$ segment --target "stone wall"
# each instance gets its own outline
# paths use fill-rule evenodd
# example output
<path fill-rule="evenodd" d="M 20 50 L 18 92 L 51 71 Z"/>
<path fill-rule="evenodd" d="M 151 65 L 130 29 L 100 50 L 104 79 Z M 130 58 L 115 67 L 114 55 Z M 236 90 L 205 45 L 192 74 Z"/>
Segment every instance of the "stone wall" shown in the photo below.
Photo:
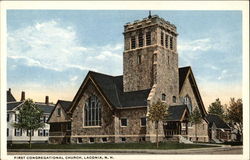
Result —
<path fill-rule="evenodd" d="M 54 109 L 53 113 L 50 114 L 52 114 L 50 118 L 48 123 L 61 122 L 67 122 L 68 120 L 67 119 L 67 115 L 64 110 L 59 103 L 56 107 L 55 105 L 55 111 Z M 62 109 L 61 110 L 61 114 L 59 117 L 57 113 L 58 108 Z"/>
<path fill-rule="evenodd" d="M 180 93 L 180 97 L 184 97 L 188 95 L 190 98 L 192 103 L 193 111 L 195 107 L 199 107 L 198 106 L 197 100 L 192 89 L 191 84 L 189 79 L 188 76 L 184 83 L 182 89 Z M 208 125 L 206 121 L 204 120 L 203 119 L 202 123 L 197 126 L 197 133 L 198 141 L 203 141 L 207 142 L 208 140 Z M 190 140 L 195 140 L 195 127 L 193 124 L 193 126 L 188 128 L 188 137 L 192 139 Z M 200 111 L 202 112 L 201 109 Z"/>
<path fill-rule="evenodd" d="M 95 142 L 101 141 L 100 140 L 100 138 L 105 137 L 109 137 L 114 134 L 114 119 L 112 111 L 110 107 L 106 102 L 99 92 L 96 89 L 91 81 L 89 81 L 86 86 L 87 86 L 80 100 L 77 105 L 77 106 L 73 112 L 72 117 L 72 131 L 71 135 L 72 135 L 71 141 L 76 144 L 78 138 L 82 138 L 83 143 L 84 142 L 89 142 L 89 137 L 91 137 L 95 138 Z M 83 121 L 83 114 L 85 103 L 87 100 L 91 95 L 93 95 L 97 96 L 99 100 L 102 107 L 101 114 L 102 112 L 101 123 L 102 121 L 101 126 L 84 126 Z M 112 141 L 114 141 L 112 139 L 108 139 Z"/>

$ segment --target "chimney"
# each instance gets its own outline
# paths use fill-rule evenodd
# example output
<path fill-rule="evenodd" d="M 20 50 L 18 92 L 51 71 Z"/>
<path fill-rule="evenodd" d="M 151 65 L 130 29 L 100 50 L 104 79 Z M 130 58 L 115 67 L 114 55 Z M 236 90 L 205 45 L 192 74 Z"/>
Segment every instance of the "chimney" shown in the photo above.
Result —
<path fill-rule="evenodd" d="M 11 88 L 9 88 L 9 92 L 11 93 Z"/>
<path fill-rule="evenodd" d="M 49 96 L 46 96 L 45 99 L 45 104 L 47 104 L 48 106 L 49 102 Z"/>
<path fill-rule="evenodd" d="M 21 101 L 24 101 L 25 99 L 25 92 L 23 90 L 21 93 Z"/>

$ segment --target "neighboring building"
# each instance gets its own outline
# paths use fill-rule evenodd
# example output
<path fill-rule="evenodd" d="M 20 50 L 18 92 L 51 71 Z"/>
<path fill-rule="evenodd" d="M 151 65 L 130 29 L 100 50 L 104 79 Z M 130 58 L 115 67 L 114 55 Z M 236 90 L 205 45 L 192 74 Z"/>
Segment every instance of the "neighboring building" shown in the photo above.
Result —
<path fill-rule="evenodd" d="M 140 21 L 136 21 L 132 24 L 128 23 L 124 27 L 123 75 L 119 76 L 113 76 L 89 71 L 69 107 L 66 111 L 67 122 L 71 120 L 71 134 L 63 136 L 58 136 L 50 137 L 50 142 L 57 143 L 62 143 L 62 141 L 58 141 L 59 138 L 64 137 L 70 138 L 71 143 L 91 143 L 95 142 L 100 143 L 113 142 L 117 143 L 122 142 L 132 142 L 147 141 L 156 142 L 155 124 L 147 120 L 148 108 L 159 100 L 163 101 L 170 106 L 169 111 L 171 116 L 164 123 L 160 123 L 159 128 L 159 140 L 161 141 L 173 139 L 180 140 L 178 139 L 195 140 L 194 125 L 190 124 L 188 120 L 189 115 L 195 107 L 198 107 L 203 117 L 202 123 L 198 125 L 198 133 L 197 140 L 208 142 L 208 123 L 205 118 L 207 114 L 202 101 L 191 67 L 186 67 L 178 68 L 177 36 L 176 27 L 158 16 L 150 16 Z M 57 117 L 58 111 L 55 109 L 52 113 L 51 117 Z M 66 123 L 63 117 L 60 123 Z M 49 123 L 55 122 L 50 118 Z"/>
<path fill-rule="evenodd" d="M 55 114 L 51 114 L 48 119 L 48 123 L 50 124 L 49 139 L 50 143 L 70 143 L 71 127 L 71 123 L 70 118 L 67 114 L 67 112 L 71 104 L 71 102 L 69 101 L 58 100 L 58 101 L 55 106 L 51 113 L 53 113 Z"/>
<path fill-rule="evenodd" d="M 17 116 L 19 112 L 19 110 L 22 106 L 25 100 L 25 92 L 22 92 L 21 97 L 21 101 L 16 101 L 12 94 L 10 89 L 8 92 L 7 90 L 7 142 L 10 143 L 25 143 L 29 141 L 29 136 L 30 132 L 25 131 L 27 130 L 17 129 L 13 127 L 13 123 L 17 122 L 18 121 Z M 32 142 L 35 143 L 48 142 L 49 132 L 50 127 L 48 123 L 47 125 L 47 120 L 54 106 L 54 105 L 49 103 L 49 98 L 47 95 L 45 103 L 35 102 L 35 103 L 44 113 L 43 117 L 41 120 L 45 122 L 45 127 L 37 130 L 32 133 Z"/>
<path fill-rule="evenodd" d="M 223 121 L 218 115 L 208 114 L 206 118 L 208 120 L 209 124 L 209 137 L 211 142 L 220 143 L 227 141 L 231 141 L 231 129 L 228 124 Z"/>

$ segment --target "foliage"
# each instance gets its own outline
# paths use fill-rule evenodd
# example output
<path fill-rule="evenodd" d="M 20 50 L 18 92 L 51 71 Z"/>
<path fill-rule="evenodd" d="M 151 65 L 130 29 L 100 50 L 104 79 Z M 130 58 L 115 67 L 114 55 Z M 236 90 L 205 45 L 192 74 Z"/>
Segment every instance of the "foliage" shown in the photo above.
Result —
<path fill-rule="evenodd" d="M 195 136 L 196 138 L 195 139 L 197 140 L 197 125 L 201 123 L 202 123 L 202 116 L 198 108 L 199 107 L 195 107 L 195 108 L 192 113 L 191 113 L 189 117 L 189 121 L 194 124 L 195 124 Z"/>
<path fill-rule="evenodd" d="M 208 112 L 210 114 L 218 115 L 220 118 L 225 119 L 225 112 L 222 104 L 221 103 L 221 102 L 218 97 L 215 102 L 211 103 L 211 105 L 209 105 Z"/>
<path fill-rule="evenodd" d="M 238 130 L 240 135 L 242 135 L 243 129 L 243 106 L 242 99 L 239 99 L 235 100 L 235 98 L 231 98 L 230 101 L 229 105 L 227 109 L 227 117 L 226 117 L 228 121 L 232 124 L 236 124 L 234 125 L 232 126 Z"/>
<path fill-rule="evenodd" d="M 159 100 L 158 99 L 157 103 L 155 103 L 149 107 L 148 119 L 153 122 L 155 122 L 156 135 L 156 139 L 157 147 L 157 149 L 159 145 L 158 138 L 158 125 L 160 121 L 162 121 L 166 120 L 166 119 L 168 115 L 168 106 L 167 104 L 162 102 Z"/>
<path fill-rule="evenodd" d="M 31 99 L 27 99 L 22 106 L 19 111 L 18 118 L 17 116 L 18 121 L 13 124 L 14 127 L 20 129 L 26 130 L 30 132 L 29 136 L 30 138 L 29 143 L 30 148 L 31 146 L 31 140 L 32 134 L 31 134 L 33 131 L 38 129 L 44 127 L 44 123 L 41 120 L 42 115 L 43 117 L 43 112 Z"/>

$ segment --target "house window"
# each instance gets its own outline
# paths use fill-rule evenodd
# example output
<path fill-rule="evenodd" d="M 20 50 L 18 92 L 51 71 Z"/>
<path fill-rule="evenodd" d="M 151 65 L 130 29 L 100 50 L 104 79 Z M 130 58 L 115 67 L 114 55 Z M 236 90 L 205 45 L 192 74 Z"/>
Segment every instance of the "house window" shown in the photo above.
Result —
<path fill-rule="evenodd" d="M 170 48 L 172 51 L 173 47 L 173 37 L 170 37 Z"/>
<path fill-rule="evenodd" d="M 168 42 L 169 36 L 167 35 L 165 35 L 165 47 L 168 48 Z"/>
<path fill-rule="evenodd" d="M 184 104 L 187 105 L 188 108 L 190 113 L 192 112 L 192 103 L 190 97 L 188 95 L 184 97 Z"/>
<path fill-rule="evenodd" d="M 26 131 L 27 134 L 25 135 L 29 136 L 32 135 L 30 136 L 34 136 L 34 130 L 32 130 L 32 132 L 29 130 Z"/>
<path fill-rule="evenodd" d="M 173 96 L 173 103 L 176 103 L 176 96 Z"/>
<path fill-rule="evenodd" d="M 18 122 L 18 114 L 15 114 L 15 122 Z"/>
<path fill-rule="evenodd" d="M 161 32 L 161 45 L 164 46 L 164 34 L 165 33 Z"/>
<path fill-rule="evenodd" d="M 138 39 L 139 41 L 139 47 L 143 47 L 143 33 L 139 33 Z"/>
<path fill-rule="evenodd" d="M 7 128 L 7 138 L 9 135 L 9 128 Z"/>
<path fill-rule="evenodd" d="M 135 36 L 132 36 L 131 39 L 131 47 L 132 49 L 136 48 L 136 40 Z"/>
<path fill-rule="evenodd" d="M 15 136 L 22 136 L 22 129 L 15 129 Z"/>
<path fill-rule="evenodd" d="M 38 132 L 38 136 L 43 136 L 43 130 L 39 129 Z"/>
<path fill-rule="evenodd" d="M 166 96 L 163 92 L 162 97 L 162 101 L 166 101 Z"/>
<path fill-rule="evenodd" d="M 121 141 L 124 142 L 126 141 L 126 138 L 125 137 L 121 137 Z"/>
<path fill-rule="evenodd" d="M 57 116 L 59 116 L 60 118 L 61 114 L 61 108 L 58 108 L 57 111 Z"/>
<path fill-rule="evenodd" d="M 103 137 L 102 140 L 102 142 L 105 142 L 103 143 L 107 142 L 107 137 Z"/>
<path fill-rule="evenodd" d="M 85 117 L 84 119 L 85 123 L 84 121 L 85 126 L 101 126 L 101 106 L 99 101 L 97 97 L 95 96 L 91 96 L 87 101 L 85 104 L 84 111 L 84 117 Z"/>
<path fill-rule="evenodd" d="M 121 125 L 122 127 L 126 127 L 127 125 L 127 119 L 125 118 L 121 118 Z"/>
<path fill-rule="evenodd" d="M 149 45 L 151 45 L 151 32 L 147 32 L 146 35 L 146 43 L 147 47 Z"/>
<path fill-rule="evenodd" d="M 140 122 L 141 126 L 141 127 L 145 127 L 146 125 L 146 117 L 142 117 L 144 118 L 141 118 L 141 124 Z"/>
<path fill-rule="evenodd" d="M 89 140 L 90 143 L 94 143 L 95 141 L 96 140 L 92 137 L 90 137 Z"/>
<path fill-rule="evenodd" d="M 137 58 L 137 64 L 141 64 L 141 55 L 138 55 Z"/>
<path fill-rule="evenodd" d="M 201 125 L 203 126 L 203 130 L 205 130 L 205 124 Z"/>
<path fill-rule="evenodd" d="M 8 113 L 7 115 L 7 122 L 9 122 L 9 119 L 10 115 Z"/>
<path fill-rule="evenodd" d="M 43 130 L 43 136 L 49 136 L 49 131 L 47 130 Z"/>

